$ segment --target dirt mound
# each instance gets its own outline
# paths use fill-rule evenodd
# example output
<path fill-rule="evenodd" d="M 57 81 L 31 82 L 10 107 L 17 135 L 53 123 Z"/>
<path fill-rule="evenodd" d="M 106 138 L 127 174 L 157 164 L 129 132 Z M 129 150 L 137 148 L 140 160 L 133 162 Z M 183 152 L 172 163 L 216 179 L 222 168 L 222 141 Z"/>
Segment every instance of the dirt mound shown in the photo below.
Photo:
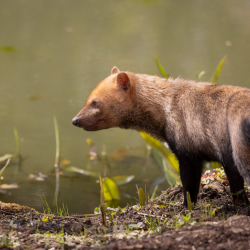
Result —
<path fill-rule="evenodd" d="M 103 226 L 101 215 L 75 215 L 63 217 L 39 213 L 33 209 L 15 204 L 10 204 L 0 203 L 0 246 L 21 249 L 31 248 L 36 249 L 48 249 L 53 248 L 58 249 L 89 249 L 93 247 L 103 249 L 190 249 L 194 250 L 211 249 L 250 249 L 250 216 L 250 207 L 244 204 L 234 206 L 229 189 L 228 182 L 224 181 L 214 181 L 201 185 L 198 201 L 192 212 L 182 206 L 183 198 L 182 187 L 179 185 L 164 192 L 156 199 L 142 207 L 138 205 L 124 208 L 108 209 L 107 220 L 107 227 Z M 248 189 L 246 194 L 250 196 Z"/>

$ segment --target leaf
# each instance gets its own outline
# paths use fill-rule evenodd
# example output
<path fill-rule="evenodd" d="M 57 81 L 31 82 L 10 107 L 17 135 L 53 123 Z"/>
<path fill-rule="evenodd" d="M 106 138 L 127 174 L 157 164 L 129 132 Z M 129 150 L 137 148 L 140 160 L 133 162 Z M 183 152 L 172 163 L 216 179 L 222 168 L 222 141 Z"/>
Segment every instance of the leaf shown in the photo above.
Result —
<path fill-rule="evenodd" d="M 5 160 L 10 159 L 16 157 L 16 155 L 12 154 L 5 154 L 4 156 L 0 157 L 0 162 L 7 161 Z"/>
<path fill-rule="evenodd" d="M 155 60 L 159 70 L 160 70 L 161 73 L 164 78 L 168 78 L 168 75 L 165 71 L 158 59 L 156 55 L 154 55 Z"/>
<path fill-rule="evenodd" d="M 122 185 L 128 183 L 133 179 L 134 179 L 134 175 L 130 175 L 132 176 L 116 176 L 111 178 L 117 186 Z"/>
<path fill-rule="evenodd" d="M 168 155 L 168 150 L 164 144 L 163 144 L 159 141 L 148 134 L 144 132 L 140 132 L 141 136 L 143 137 L 147 144 L 155 148 L 159 151 L 161 152 L 161 154 L 165 156 Z"/>
<path fill-rule="evenodd" d="M 96 172 L 84 170 L 73 166 L 69 166 L 71 167 L 67 167 L 62 170 L 68 172 L 73 172 L 83 174 L 81 175 L 90 176 L 96 178 L 98 178 L 98 173 Z"/>
<path fill-rule="evenodd" d="M 217 67 L 211 79 L 212 84 L 213 83 L 217 83 L 218 81 L 219 76 L 223 65 L 227 57 L 228 56 L 224 56 Z"/>
<path fill-rule="evenodd" d="M 179 176 L 179 175 L 174 172 L 173 169 L 174 168 L 171 168 L 167 161 L 163 158 L 162 161 L 164 171 L 165 175 L 166 178 L 170 186 L 172 186 L 176 181 Z"/>
<path fill-rule="evenodd" d="M 100 214 L 101 212 L 101 211 L 100 207 L 96 207 L 94 210 L 94 214 Z"/>
<path fill-rule="evenodd" d="M 4 167 L 0 170 L 0 180 L 1 182 L 1 178 L 4 172 L 10 161 L 10 158 L 9 158 L 6 163 Z"/>
<path fill-rule="evenodd" d="M 214 168 L 215 169 L 223 167 L 222 166 L 222 164 L 218 162 L 210 162 L 210 163 L 213 169 Z"/>
<path fill-rule="evenodd" d="M 145 204 L 145 194 L 143 189 L 141 187 L 139 190 L 139 202 L 140 206 L 144 206 Z"/>
<path fill-rule="evenodd" d="M 115 183 L 112 179 L 106 177 L 103 182 L 103 186 L 104 196 L 105 200 L 109 201 L 111 200 L 115 200 L 119 199 L 119 191 Z"/>
<path fill-rule="evenodd" d="M 198 74 L 197 75 L 196 80 L 199 81 L 200 81 L 202 76 L 205 74 L 205 71 L 202 71 Z"/>
<path fill-rule="evenodd" d="M 179 176 L 179 164 L 175 156 L 167 146 L 156 139 L 149 135 L 144 132 L 140 132 L 141 136 L 143 137 L 147 144 L 153 147 L 153 151 L 152 149 L 153 154 L 160 166 L 162 166 L 167 180 L 170 185 L 174 184 L 176 180 Z M 159 154 L 161 156 L 161 160 L 159 156 Z"/>
<path fill-rule="evenodd" d="M 177 174 L 178 177 L 179 173 L 179 164 L 178 160 L 177 160 L 175 155 L 170 151 L 165 159 L 168 161 L 171 166 L 170 165 L 171 169 L 172 171 L 173 169 L 173 172 Z"/>
<path fill-rule="evenodd" d="M 106 201 L 107 206 L 113 208 L 117 208 L 118 206 L 118 200 L 109 200 L 111 201 Z"/>
<path fill-rule="evenodd" d="M 176 171 L 179 173 L 179 164 L 175 156 L 169 148 L 167 147 L 162 143 L 156 139 L 144 132 L 140 132 L 141 136 L 143 137 L 147 144 L 153 147 L 159 151 L 162 155 L 164 157 L 168 159 L 168 160 Z"/>

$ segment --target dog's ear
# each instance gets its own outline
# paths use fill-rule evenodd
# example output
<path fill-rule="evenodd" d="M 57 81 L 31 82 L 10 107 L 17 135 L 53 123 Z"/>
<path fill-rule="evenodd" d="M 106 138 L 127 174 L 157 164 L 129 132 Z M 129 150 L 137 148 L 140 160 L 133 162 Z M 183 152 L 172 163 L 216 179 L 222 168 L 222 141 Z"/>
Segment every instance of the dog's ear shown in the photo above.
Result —
<path fill-rule="evenodd" d="M 115 65 L 111 70 L 111 74 L 116 74 L 120 72 L 120 71 Z"/>
<path fill-rule="evenodd" d="M 119 74 L 118 72 L 117 79 L 117 86 L 121 89 L 125 91 L 125 92 L 130 89 L 130 80 L 128 76 L 125 72 L 120 72 Z"/>

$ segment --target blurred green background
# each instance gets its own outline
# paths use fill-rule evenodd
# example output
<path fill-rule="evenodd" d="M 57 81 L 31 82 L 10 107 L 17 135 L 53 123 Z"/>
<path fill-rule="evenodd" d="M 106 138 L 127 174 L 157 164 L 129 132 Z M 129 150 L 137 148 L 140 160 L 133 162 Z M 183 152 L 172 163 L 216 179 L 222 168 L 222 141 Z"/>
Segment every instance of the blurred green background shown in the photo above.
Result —
<path fill-rule="evenodd" d="M 112 67 L 116 66 L 121 70 L 131 71 L 136 73 L 159 74 L 153 55 L 156 54 L 167 72 L 174 77 L 180 76 L 189 79 L 194 79 L 197 73 L 206 70 L 202 80 L 208 81 L 222 57 L 228 55 L 219 80 L 219 84 L 250 86 L 250 2 L 246 0 L 235 1 L 231 0 L 224 1 L 184 0 L 173 1 L 165 0 L 107 0 L 103 1 L 93 0 L 55 1 L 45 0 L 38 1 L 28 0 L 1 0 L 0 5 L 0 155 L 15 152 L 15 142 L 13 134 L 13 126 L 18 130 L 21 141 L 21 151 L 25 159 L 19 167 L 12 162 L 4 174 L 4 183 L 18 183 L 19 188 L 10 190 L 0 196 L 0 200 L 7 202 L 15 202 L 33 207 L 41 211 L 43 206 L 39 196 L 44 195 L 50 204 L 54 201 L 55 179 L 53 175 L 42 182 L 27 180 L 29 174 L 46 173 L 54 173 L 55 141 L 53 116 L 57 117 L 61 134 L 62 158 L 69 160 L 74 167 L 103 172 L 101 164 L 93 160 L 88 167 L 89 159 L 86 155 L 90 151 L 85 139 L 90 138 L 95 142 L 99 153 L 104 145 L 110 158 L 112 169 L 109 175 L 135 175 L 133 181 L 119 188 L 121 193 L 120 206 L 135 203 L 136 190 L 135 185 L 143 186 L 146 182 L 151 193 L 155 184 L 160 184 L 158 191 L 166 189 L 168 185 L 161 170 L 153 158 L 146 158 L 147 151 L 145 142 L 137 132 L 129 130 L 113 129 L 96 132 L 87 132 L 73 126 L 70 121 L 83 107 L 88 96 L 96 85 L 104 78 L 108 76 Z M 60 179 L 59 203 L 63 201 L 68 205 L 70 213 L 90 213 L 99 203 L 99 185 L 93 179 L 77 175 Z"/>

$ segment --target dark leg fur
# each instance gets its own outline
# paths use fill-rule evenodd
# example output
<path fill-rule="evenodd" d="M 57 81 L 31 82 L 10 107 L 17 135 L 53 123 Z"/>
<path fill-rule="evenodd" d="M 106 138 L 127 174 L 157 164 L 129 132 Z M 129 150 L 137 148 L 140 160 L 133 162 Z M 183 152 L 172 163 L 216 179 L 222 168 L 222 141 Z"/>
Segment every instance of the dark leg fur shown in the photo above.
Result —
<path fill-rule="evenodd" d="M 202 166 L 202 161 L 200 161 L 196 159 L 193 160 L 182 158 L 179 162 L 180 175 L 183 186 L 184 200 L 183 206 L 187 206 L 186 194 L 187 190 L 190 194 L 191 200 L 191 202 L 197 203 L 197 197 L 199 190 L 201 176 Z"/>
<path fill-rule="evenodd" d="M 224 167 L 227 177 L 229 181 L 231 193 L 232 193 L 233 201 L 235 205 L 239 205 L 243 203 L 249 204 L 249 201 L 246 194 L 244 190 L 244 180 L 240 174 L 236 166 L 232 165 L 233 166 L 227 166 L 229 165 L 225 166 Z M 240 194 L 237 194 L 238 193 Z"/>

